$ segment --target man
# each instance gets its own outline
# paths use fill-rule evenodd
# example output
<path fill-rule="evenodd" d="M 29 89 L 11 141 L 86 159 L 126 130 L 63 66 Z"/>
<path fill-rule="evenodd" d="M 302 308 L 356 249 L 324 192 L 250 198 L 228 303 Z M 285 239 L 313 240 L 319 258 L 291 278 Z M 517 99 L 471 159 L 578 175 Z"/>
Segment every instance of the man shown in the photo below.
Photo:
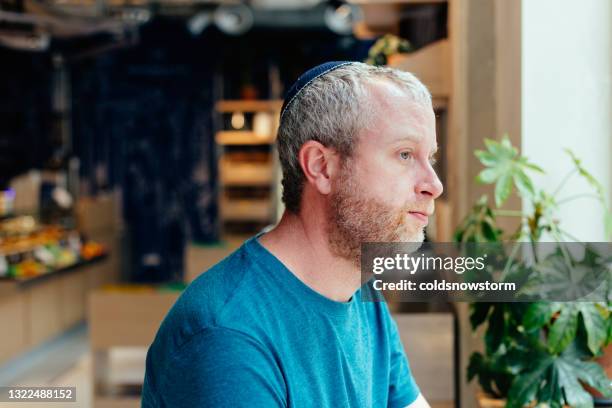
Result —
<path fill-rule="evenodd" d="M 164 321 L 148 353 L 142 407 L 396 407 L 429 408 L 413 378 L 395 325 L 385 303 L 360 301 L 361 280 L 359 263 L 361 242 L 422 241 L 424 227 L 443 188 L 431 165 L 436 148 L 435 121 L 430 94 L 413 75 L 395 70 L 347 62 L 331 62 L 311 69 L 293 85 L 284 103 L 278 134 L 278 147 L 283 173 L 283 200 L 287 209 L 275 229 L 247 240 L 242 247 L 194 281 L 181 296 Z"/>

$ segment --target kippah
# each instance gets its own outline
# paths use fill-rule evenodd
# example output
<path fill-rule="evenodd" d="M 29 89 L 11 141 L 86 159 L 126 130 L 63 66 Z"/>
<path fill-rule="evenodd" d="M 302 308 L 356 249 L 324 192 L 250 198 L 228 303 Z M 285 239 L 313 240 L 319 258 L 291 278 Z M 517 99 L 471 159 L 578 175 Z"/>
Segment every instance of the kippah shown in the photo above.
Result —
<path fill-rule="evenodd" d="M 350 61 L 330 61 L 332 62 L 327 62 L 310 69 L 300 76 L 296 82 L 291 87 L 285 97 L 281 112 L 281 118 L 289 106 L 300 93 L 313 81 L 321 76 L 338 68 L 347 65 L 354 63 Z"/>

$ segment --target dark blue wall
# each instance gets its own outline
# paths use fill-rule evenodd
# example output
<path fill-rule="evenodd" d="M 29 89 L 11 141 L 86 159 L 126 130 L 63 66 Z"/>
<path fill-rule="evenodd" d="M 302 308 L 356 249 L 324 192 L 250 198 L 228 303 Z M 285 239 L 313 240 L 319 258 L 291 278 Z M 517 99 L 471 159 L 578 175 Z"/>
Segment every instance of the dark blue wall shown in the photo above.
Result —
<path fill-rule="evenodd" d="M 180 280 L 183 267 L 183 250 L 187 237 L 199 241 L 213 241 L 217 239 L 215 187 L 215 170 L 212 117 L 213 111 L 213 62 L 209 56 L 214 45 L 193 39 L 181 26 L 154 24 L 143 32 L 142 40 L 138 46 L 105 54 L 72 64 L 73 110 L 73 133 L 76 154 L 81 158 L 81 177 L 89 182 L 91 193 L 96 194 L 99 189 L 114 186 L 121 188 L 123 195 L 123 212 L 129 238 L 131 265 L 129 277 L 135 281 L 153 281 Z"/>

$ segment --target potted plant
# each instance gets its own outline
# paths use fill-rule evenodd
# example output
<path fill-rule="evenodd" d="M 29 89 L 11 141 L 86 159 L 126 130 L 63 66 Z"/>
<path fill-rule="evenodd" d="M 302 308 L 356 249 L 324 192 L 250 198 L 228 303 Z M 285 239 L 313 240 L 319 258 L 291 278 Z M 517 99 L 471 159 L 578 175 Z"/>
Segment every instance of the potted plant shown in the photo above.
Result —
<path fill-rule="evenodd" d="M 596 398 L 612 399 L 612 381 L 597 359 L 602 357 L 607 346 L 612 343 L 612 303 L 608 297 L 607 301 L 589 302 L 562 302 L 470 303 L 470 323 L 474 331 L 484 324 L 484 352 L 475 352 L 471 355 L 467 370 L 468 380 L 477 379 L 484 393 L 479 398 L 480 405 L 513 407 L 536 406 L 560 407 L 565 405 L 573 407 L 592 407 Z M 536 269 L 543 266 L 556 268 L 568 262 L 572 265 L 603 265 L 609 271 L 611 259 L 586 248 L 582 259 L 574 259 L 564 251 L 561 242 L 568 240 L 577 241 L 559 223 L 556 215 L 559 207 L 570 200 L 592 198 L 599 200 L 606 210 L 604 222 L 608 238 L 612 235 L 612 217 L 606 204 L 603 188 L 571 151 L 567 151 L 573 167 L 559 186 L 551 192 L 535 187 L 530 174 L 544 172 L 539 166 L 527 161 L 504 135 L 503 141 L 485 140 L 486 150 L 474 152 L 484 168 L 477 177 L 477 182 L 494 185 L 494 205 L 485 194 L 474 206 L 457 229 L 454 237 L 456 242 L 530 242 L 534 249 L 533 258 Z M 578 195 L 563 199 L 559 197 L 567 180 L 574 175 L 582 176 L 594 191 L 594 195 Z M 559 244 L 559 250 L 543 259 L 538 259 L 535 249 L 537 243 L 547 234 Z M 500 208 L 511 194 L 518 194 L 523 200 L 525 211 L 509 211 Z M 500 216 L 518 217 L 518 229 L 509 233 L 500 228 L 497 221 Z"/>
<path fill-rule="evenodd" d="M 406 40 L 391 34 L 386 34 L 378 39 L 371 47 L 369 50 L 367 59 L 365 61 L 367 64 L 379 66 L 388 64 L 393 56 L 404 53 L 410 53 L 413 49 L 410 43 Z"/>

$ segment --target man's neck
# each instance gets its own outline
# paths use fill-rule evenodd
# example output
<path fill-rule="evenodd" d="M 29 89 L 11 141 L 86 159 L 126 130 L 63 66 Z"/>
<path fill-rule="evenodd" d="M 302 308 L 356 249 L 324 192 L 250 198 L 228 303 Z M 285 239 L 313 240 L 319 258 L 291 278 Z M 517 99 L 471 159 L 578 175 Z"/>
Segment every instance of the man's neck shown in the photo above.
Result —
<path fill-rule="evenodd" d="M 318 293 L 334 301 L 345 302 L 349 300 L 361 285 L 360 269 L 350 261 L 336 256 L 331 252 L 328 242 L 325 221 L 320 217 L 307 221 L 301 216 L 285 211 L 278 225 L 272 230 L 259 238 L 259 242 L 270 252 L 274 255 L 299 279 L 305 284 Z"/>

